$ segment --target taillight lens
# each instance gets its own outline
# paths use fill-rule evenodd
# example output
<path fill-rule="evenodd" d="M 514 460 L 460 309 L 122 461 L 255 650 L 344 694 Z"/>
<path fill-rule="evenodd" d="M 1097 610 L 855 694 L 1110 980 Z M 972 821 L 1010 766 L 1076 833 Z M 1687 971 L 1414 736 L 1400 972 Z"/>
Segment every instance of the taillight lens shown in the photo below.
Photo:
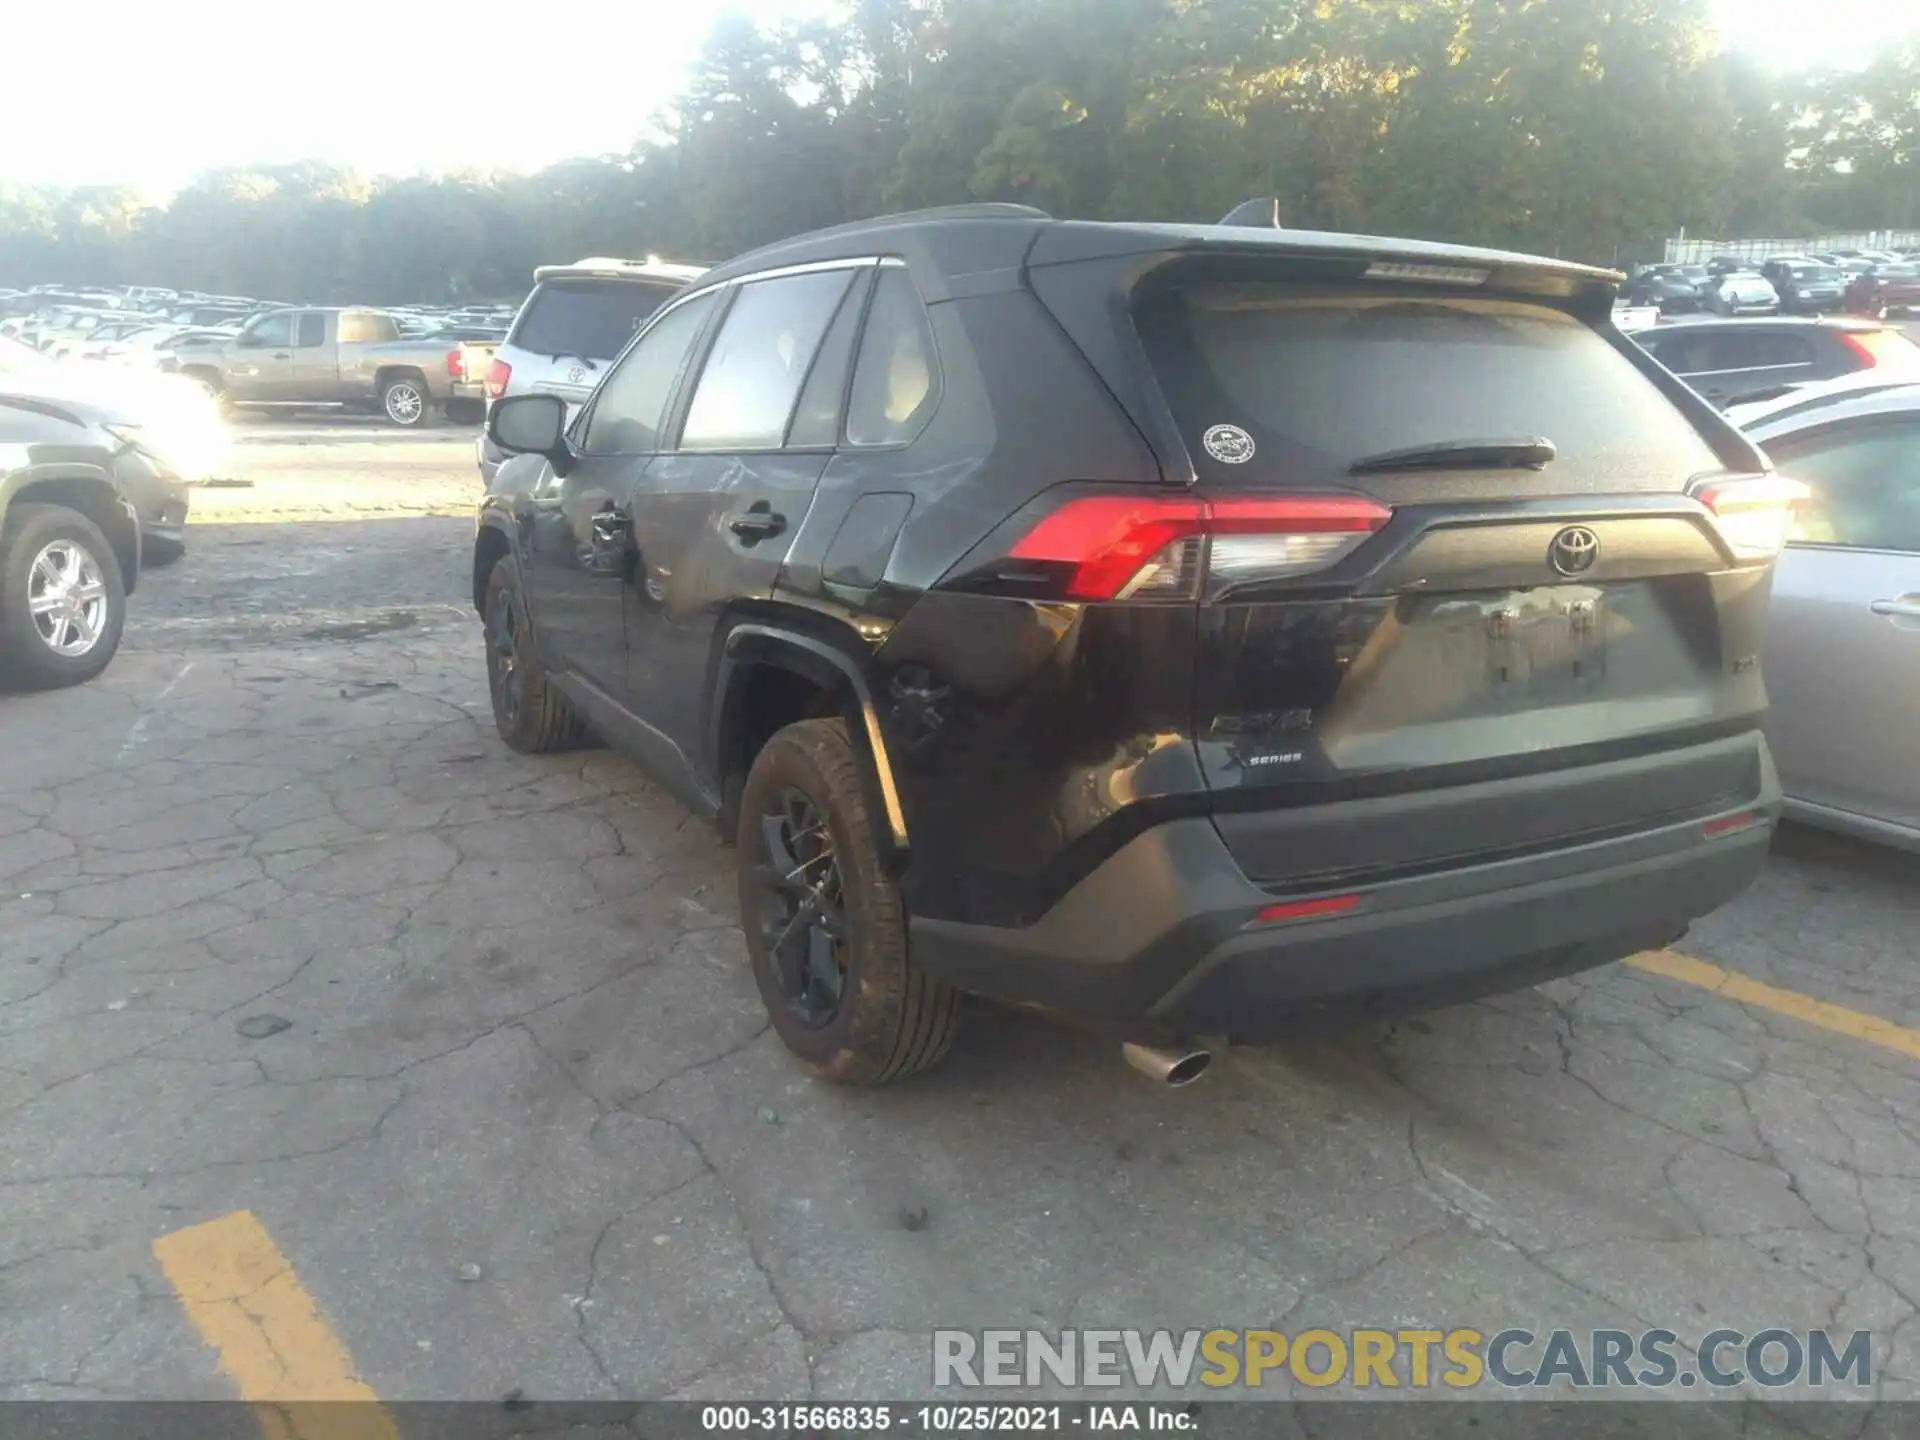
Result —
<path fill-rule="evenodd" d="M 1324 568 L 1352 551 L 1387 522 L 1392 511 L 1362 496 L 1303 495 L 1299 496 L 1222 498 L 1099 496 L 1074 499 L 1046 516 L 1012 547 L 1011 558 L 1071 566 L 1064 585 L 1067 597 L 1089 601 L 1140 598 L 1192 599 L 1200 595 L 1204 579 L 1230 586 L 1290 577 Z"/>
<path fill-rule="evenodd" d="M 457 348 L 449 351 L 445 359 L 446 373 L 452 378 L 457 380 L 465 378 L 465 360 L 463 351 Z"/>
<path fill-rule="evenodd" d="M 1750 559 L 1769 558 L 1779 553 L 1788 538 L 1795 510 L 1812 496 L 1807 486 L 1779 474 L 1716 479 L 1693 488 L 1691 494 L 1712 512 L 1721 535 L 1737 556 Z"/>
<path fill-rule="evenodd" d="M 1860 360 L 1863 368 L 1872 368 L 1885 364 L 1913 367 L 1920 364 L 1920 347 L 1899 331 L 1884 328 L 1838 332 L 1841 343 Z"/>
<path fill-rule="evenodd" d="M 489 364 L 485 384 L 489 399 L 498 400 L 505 395 L 512 368 L 505 362 L 497 358 Z"/>

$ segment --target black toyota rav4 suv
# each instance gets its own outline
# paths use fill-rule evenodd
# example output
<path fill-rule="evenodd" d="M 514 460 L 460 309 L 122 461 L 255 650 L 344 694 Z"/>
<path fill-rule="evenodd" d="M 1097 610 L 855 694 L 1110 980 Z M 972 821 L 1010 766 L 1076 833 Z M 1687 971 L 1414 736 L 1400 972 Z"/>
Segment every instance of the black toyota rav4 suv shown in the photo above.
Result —
<path fill-rule="evenodd" d="M 499 732 L 526 752 L 603 736 L 734 841 L 750 962 L 780 1037 L 820 1075 L 852 1083 L 904 1076 L 947 1052 L 965 993 L 1059 1014 L 1127 1041 L 1134 1063 L 1177 1083 L 1203 1068 L 1210 1039 L 1253 1039 L 1334 1014 L 1374 1014 L 1521 986 L 1667 943 L 1755 877 L 1779 810 L 1756 655 L 1793 487 L 1705 403 L 1611 325 L 1617 275 L 1552 260 L 1409 241 L 1243 227 L 1063 222 L 1021 207 L 980 206 L 876 219 L 772 245 L 709 272 L 649 322 L 565 428 L 561 400 L 532 393 L 496 404 L 488 426 L 510 459 L 482 501 L 472 569 Z"/>

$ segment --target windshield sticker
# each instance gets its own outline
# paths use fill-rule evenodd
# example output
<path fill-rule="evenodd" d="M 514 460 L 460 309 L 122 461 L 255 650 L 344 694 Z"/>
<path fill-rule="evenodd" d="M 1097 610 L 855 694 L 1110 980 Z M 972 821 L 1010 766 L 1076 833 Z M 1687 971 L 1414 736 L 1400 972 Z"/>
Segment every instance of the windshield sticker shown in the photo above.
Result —
<path fill-rule="evenodd" d="M 1254 456 L 1256 446 L 1253 437 L 1243 428 L 1230 424 L 1219 424 L 1208 429 L 1203 436 L 1203 445 L 1209 455 L 1223 464 L 1244 464 Z"/>

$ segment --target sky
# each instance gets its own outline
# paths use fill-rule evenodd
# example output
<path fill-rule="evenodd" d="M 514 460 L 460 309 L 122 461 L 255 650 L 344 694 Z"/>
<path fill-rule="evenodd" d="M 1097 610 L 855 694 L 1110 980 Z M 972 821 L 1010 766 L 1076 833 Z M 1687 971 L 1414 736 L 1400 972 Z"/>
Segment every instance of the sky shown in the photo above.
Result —
<path fill-rule="evenodd" d="M 5 66 L 8 123 L 0 129 L 0 183 L 135 184 L 161 196 L 210 167 L 323 159 L 372 174 L 465 169 L 531 170 L 570 156 L 625 150 L 677 88 L 708 29 L 724 8 L 768 18 L 830 10 L 834 0 L 572 0 L 551 7 L 523 0 L 309 0 L 297 7 L 286 0 L 16 0 L 7 18 L 8 51 L 33 61 Z M 1916 0 L 1711 0 L 1729 43 L 1781 68 L 1859 63 L 1877 42 L 1915 25 Z"/>

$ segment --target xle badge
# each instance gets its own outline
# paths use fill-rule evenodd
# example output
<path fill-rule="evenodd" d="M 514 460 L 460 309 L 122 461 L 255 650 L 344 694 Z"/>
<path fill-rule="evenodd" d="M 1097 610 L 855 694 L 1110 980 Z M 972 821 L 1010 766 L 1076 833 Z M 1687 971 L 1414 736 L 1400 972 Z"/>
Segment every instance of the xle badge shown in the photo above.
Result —
<path fill-rule="evenodd" d="M 1208 454 L 1221 463 L 1238 465 L 1248 462 L 1255 453 L 1255 443 L 1251 435 L 1243 428 L 1229 424 L 1219 424 L 1209 428 L 1203 435 L 1203 445 Z"/>

